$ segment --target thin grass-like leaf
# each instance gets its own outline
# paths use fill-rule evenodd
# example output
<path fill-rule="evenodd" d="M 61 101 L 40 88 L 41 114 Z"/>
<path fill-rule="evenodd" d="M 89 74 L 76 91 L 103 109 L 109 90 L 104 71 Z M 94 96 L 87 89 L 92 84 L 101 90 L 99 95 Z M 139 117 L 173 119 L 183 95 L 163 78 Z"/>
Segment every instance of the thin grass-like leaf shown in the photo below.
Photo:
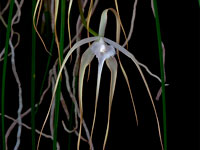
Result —
<path fill-rule="evenodd" d="M 130 85 L 128 77 L 124 68 L 121 61 L 118 50 L 117 51 L 117 56 L 119 61 L 120 67 L 121 69 L 127 84 L 129 91 L 129 93 L 131 97 L 132 102 L 135 115 L 136 119 L 136 122 L 138 126 L 138 120 L 137 113 L 134 101 L 133 96 Z M 116 11 L 113 11 L 114 15 L 115 13 L 117 27 L 116 30 L 117 30 L 116 33 L 116 42 L 119 43 L 120 41 L 120 30 L 119 26 L 121 26 L 123 32 L 126 40 L 127 42 L 127 39 L 125 31 L 121 22 L 121 19 L 120 19 L 118 7 L 117 0 L 115 0 L 116 10 L 117 8 L 117 14 Z M 127 43 L 127 50 L 128 48 L 128 41 Z"/>
<path fill-rule="evenodd" d="M 158 13 L 157 2 L 156 0 L 153 1 L 154 5 L 155 16 L 156 24 L 157 34 L 158 44 L 159 52 L 160 64 L 161 80 L 162 92 L 162 96 L 163 112 L 163 122 L 164 138 L 164 149 L 162 145 L 162 149 L 168 150 L 167 149 L 167 129 L 166 108 L 165 92 L 165 88 L 164 71 L 163 57 L 162 50 L 162 43 L 161 39 L 160 26 Z"/>
<path fill-rule="evenodd" d="M 59 4 L 59 0 L 55 0 L 55 5 L 54 20 L 54 30 L 56 45 L 57 45 L 58 55 L 59 59 L 58 57 L 59 61 L 59 65 L 61 66 L 61 61 L 60 50 L 60 46 L 58 38 L 56 24 L 57 26 L 57 19 Z"/>
<path fill-rule="evenodd" d="M 118 58 L 120 66 L 121 69 L 125 79 L 128 87 L 129 93 L 131 97 L 133 107 L 135 116 L 136 118 L 136 123 L 138 127 L 138 118 L 136 109 L 134 101 L 133 96 L 130 85 L 128 77 L 122 65 L 121 60 L 119 56 L 119 53 L 117 53 Z"/>
<path fill-rule="evenodd" d="M 43 0 L 41 0 L 40 3 L 40 4 L 37 17 L 36 24 L 37 27 L 38 23 L 39 19 L 42 6 Z"/>
<path fill-rule="evenodd" d="M 162 47 L 163 53 L 162 51 L 163 56 L 163 60 L 164 70 L 164 76 L 165 74 L 164 79 L 166 83 L 166 79 L 165 66 L 165 47 L 162 41 Z M 162 86 L 161 86 L 157 93 L 156 100 L 160 100 L 159 99 L 162 93 Z M 166 85 L 166 84 L 165 83 L 165 85 Z"/>
<path fill-rule="evenodd" d="M 90 0 L 90 4 L 88 12 L 87 21 L 87 37 L 89 37 L 89 26 L 91 17 L 93 4 L 93 0 Z"/>
<path fill-rule="evenodd" d="M 58 85 L 58 87 L 56 95 L 55 109 L 54 122 L 54 132 L 53 137 L 54 135 L 53 144 L 53 150 L 56 150 L 57 146 L 57 137 L 58 125 L 59 109 L 60 103 L 61 87 L 61 78 Z M 61 19 L 60 36 L 59 50 L 60 56 L 60 60 L 61 64 L 63 60 L 63 56 L 64 42 L 64 35 L 65 27 L 64 29 L 65 25 L 65 0 L 61 0 Z M 58 66 L 58 69 L 60 69 L 60 66 Z"/>
<path fill-rule="evenodd" d="M 93 1 L 94 0 L 90 0 L 90 4 L 88 12 L 87 21 L 87 37 L 89 37 L 89 26 L 92 13 Z M 88 74 L 87 81 L 88 81 L 90 76 L 90 72 L 91 64 L 89 64 L 88 70 Z M 88 43 L 89 45 L 90 47 L 90 43 Z"/>
<path fill-rule="evenodd" d="M 32 142 L 32 150 L 35 150 L 35 144 L 36 146 L 35 137 L 35 78 L 36 74 L 35 70 L 36 70 L 35 66 L 36 62 L 36 32 L 33 25 L 32 26 L 32 53 L 31 58 L 32 56 L 31 61 L 31 126 L 32 130 L 31 134 Z M 36 4 L 36 0 L 33 0 L 32 3 L 32 16 L 34 16 L 34 11 Z M 35 22 L 32 23 L 35 24 Z"/>
<path fill-rule="evenodd" d="M 85 28 L 87 29 L 87 25 L 84 15 L 83 16 L 82 5 L 81 0 L 78 0 L 78 5 L 81 18 L 81 20 Z M 89 32 L 94 36 L 98 36 L 98 32 L 97 34 L 95 31 L 90 28 L 89 27 Z"/>
<path fill-rule="evenodd" d="M 126 42 L 127 41 L 127 37 L 124 29 L 120 18 L 119 10 L 117 0 L 115 0 L 115 6 L 117 11 L 117 15 L 115 14 L 116 17 L 118 21 L 116 22 L 120 23 L 120 25 L 124 34 L 125 38 Z M 119 34 L 116 35 L 117 43 L 119 43 L 120 38 L 120 34 L 118 35 Z M 128 41 L 127 43 L 127 50 L 128 48 Z"/>
<path fill-rule="evenodd" d="M 124 41 L 123 47 L 126 45 L 131 38 L 133 34 L 132 35 L 133 32 L 135 19 L 136 13 L 136 7 L 138 3 L 138 0 L 135 0 L 134 2 L 132 15 L 131 24 L 128 36 L 125 42 Z"/>
<path fill-rule="evenodd" d="M 70 20 L 69 22 L 70 18 L 70 14 L 73 0 L 70 0 L 68 10 L 68 21 L 67 19 L 68 25 L 68 31 L 69 41 L 70 47 L 71 49 L 71 42 L 72 44 L 71 39 L 70 24 Z"/>
<path fill-rule="evenodd" d="M 35 30 L 43 45 L 46 51 L 49 55 L 51 55 L 46 46 L 46 45 L 41 36 L 37 29 L 35 20 L 36 16 L 36 13 L 41 0 L 38 0 L 36 4 L 35 5 L 35 9 L 33 15 L 33 26 Z M 39 18 L 39 13 L 38 16 Z"/>

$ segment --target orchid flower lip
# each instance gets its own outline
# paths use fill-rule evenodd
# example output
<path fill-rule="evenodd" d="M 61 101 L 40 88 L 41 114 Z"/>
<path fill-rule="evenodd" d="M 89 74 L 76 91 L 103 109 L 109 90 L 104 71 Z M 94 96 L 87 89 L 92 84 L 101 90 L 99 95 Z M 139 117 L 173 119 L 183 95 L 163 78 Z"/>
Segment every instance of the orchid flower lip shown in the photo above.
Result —
<path fill-rule="evenodd" d="M 90 47 L 91 50 L 98 59 L 99 61 L 103 61 L 115 55 L 116 53 L 114 47 L 111 45 L 106 44 L 101 36 L 100 39 L 92 43 L 92 45 Z"/>
<path fill-rule="evenodd" d="M 105 45 L 101 45 L 100 48 L 100 53 L 105 53 L 106 52 L 106 48 Z"/>

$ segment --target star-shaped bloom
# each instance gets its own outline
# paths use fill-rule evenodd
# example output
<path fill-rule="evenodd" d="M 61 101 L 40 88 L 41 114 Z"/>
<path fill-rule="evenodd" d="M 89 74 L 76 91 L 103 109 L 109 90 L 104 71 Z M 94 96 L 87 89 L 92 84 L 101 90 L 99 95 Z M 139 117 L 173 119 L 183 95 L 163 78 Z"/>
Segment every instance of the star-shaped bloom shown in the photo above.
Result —
<path fill-rule="evenodd" d="M 75 50 L 79 47 L 83 45 L 88 43 L 93 42 L 89 47 L 83 54 L 81 58 L 80 68 L 79 71 L 78 94 L 80 114 L 80 122 L 79 135 L 77 145 L 77 149 L 79 149 L 82 126 L 83 120 L 83 111 L 82 98 L 83 84 L 86 67 L 89 65 L 95 56 L 98 60 L 98 71 L 96 89 L 96 94 L 95 109 L 92 128 L 91 131 L 91 138 L 90 143 L 92 140 L 92 136 L 95 123 L 97 105 L 99 92 L 100 83 L 102 70 L 105 60 L 107 65 L 107 66 L 111 72 L 110 88 L 109 97 L 109 104 L 108 119 L 106 132 L 104 140 L 103 149 L 104 150 L 106 144 L 109 128 L 110 115 L 112 102 L 115 89 L 116 82 L 117 76 L 117 68 L 118 66 L 117 61 L 114 56 L 115 56 L 117 50 L 125 55 L 133 61 L 137 68 L 145 85 L 146 88 L 152 103 L 156 118 L 161 145 L 163 148 L 162 143 L 162 141 L 159 122 L 156 110 L 150 90 L 146 80 L 140 66 L 144 68 L 150 75 L 156 78 L 160 81 L 160 78 L 152 73 L 150 71 L 146 66 L 138 61 L 134 56 L 134 55 L 124 48 L 117 43 L 105 37 L 104 36 L 105 29 L 107 20 L 107 13 L 108 9 L 107 9 L 102 12 L 101 20 L 99 30 L 99 36 L 86 38 L 81 40 L 74 44 L 74 45 L 69 51 L 65 57 L 59 71 L 54 90 L 52 96 L 52 98 L 50 106 L 51 107 L 56 91 L 61 74 L 68 59 Z M 128 78 L 122 66 L 120 61 L 119 60 L 120 66 L 125 77 L 130 90 L 129 81 L 128 83 Z M 132 97 L 132 93 L 130 92 L 133 104 L 134 105 L 133 99 Z M 117 28 L 118 29 L 119 29 L 119 23 L 118 21 Z M 137 115 L 135 110 L 136 120 L 137 122 Z M 48 111 L 47 118 L 49 114 L 49 112 Z M 45 122 L 42 126 L 44 127 Z M 119 33 L 118 31 L 116 32 Z"/>

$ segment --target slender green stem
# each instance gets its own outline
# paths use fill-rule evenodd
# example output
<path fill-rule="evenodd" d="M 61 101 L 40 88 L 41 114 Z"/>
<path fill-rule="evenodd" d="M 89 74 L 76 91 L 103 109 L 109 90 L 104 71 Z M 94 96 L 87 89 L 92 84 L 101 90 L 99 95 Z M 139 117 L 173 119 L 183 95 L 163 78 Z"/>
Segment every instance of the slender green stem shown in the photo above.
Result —
<path fill-rule="evenodd" d="M 35 78 L 36 76 L 35 67 L 36 55 L 35 57 L 36 45 L 36 34 L 35 30 L 33 26 L 33 23 L 32 26 L 32 55 L 31 62 L 32 60 L 31 67 L 31 120 L 32 136 L 32 150 L 35 150 Z M 33 0 L 32 3 L 32 18 L 33 16 L 33 15 L 36 3 L 36 0 Z"/>
<path fill-rule="evenodd" d="M 12 16 L 13 12 L 14 0 L 11 0 L 10 4 L 8 20 L 8 24 L 6 34 L 5 51 L 4 56 L 3 71 L 2 80 L 1 97 L 1 114 L 2 126 L 1 130 L 2 130 L 1 136 L 2 134 L 2 150 L 5 150 L 6 149 L 5 138 L 5 124 L 4 119 L 5 111 L 4 107 L 5 103 L 5 87 L 6 77 L 7 63 L 8 49 L 9 43 L 9 39 L 11 30 L 11 26 Z"/>
<path fill-rule="evenodd" d="M 199 6 L 200 8 L 200 0 L 198 0 Z"/>
<path fill-rule="evenodd" d="M 74 113 L 74 107 L 75 107 L 73 102 L 72 102 L 70 111 L 69 126 L 70 131 L 72 129 L 72 125 Z M 75 91 L 74 96 L 76 96 L 76 92 L 78 87 L 78 75 L 79 74 L 75 75 Z M 69 134 L 68 137 L 68 150 L 72 149 L 71 148 L 71 134 Z"/>
<path fill-rule="evenodd" d="M 53 150 L 56 150 L 57 138 L 58 125 L 59 109 L 60 102 L 61 86 L 61 79 L 60 79 L 57 90 L 56 97 L 55 109 L 54 124 L 54 133 L 53 137 L 54 135 L 53 144 Z M 60 47 L 59 51 L 60 49 L 60 54 L 61 64 L 63 60 L 63 56 L 64 42 L 64 35 L 65 31 L 64 33 L 65 21 L 65 13 L 66 15 L 65 9 L 66 3 L 65 5 L 65 0 L 61 0 L 61 20 L 60 37 L 60 46 L 58 47 Z M 58 69 L 59 71 L 60 67 L 58 64 Z"/>
<path fill-rule="evenodd" d="M 53 150 L 54 150 L 58 149 L 56 147 L 57 142 L 57 138 L 58 124 L 59 110 L 60 100 L 61 86 L 61 80 L 59 80 L 59 81 L 56 93 L 56 101 L 55 108 L 54 123 L 54 127 L 53 142 Z"/>
<path fill-rule="evenodd" d="M 157 2 L 158 1 L 154 0 L 154 6 L 155 14 L 156 26 L 157 32 L 158 46 L 159 50 L 160 66 L 161 77 L 162 93 L 162 97 L 163 113 L 163 125 L 164 135 L 163 133 L 164 137 L 164 150 L 167 150 L 167 129 L 166 112 L 166 107 L 165 92 L 165 88 L 164 73 L 164 69 L 163 58 L 162 49 L 161 36 L 160 29 L 159 18 L 158 13 Z"/>
<path fill-rule="evenodd" d="M 82 7 L 81 0 L 78 0 L 78 5 L 81 18 L 81 20 L 85 28 L 87 29 L 87 23 L 84 16 L 82 9 Z M 89 27 L 89 32 L 94 36 L 98 36 L 98 33 L 97 33 L 93 30 L 90 28 Z"/>

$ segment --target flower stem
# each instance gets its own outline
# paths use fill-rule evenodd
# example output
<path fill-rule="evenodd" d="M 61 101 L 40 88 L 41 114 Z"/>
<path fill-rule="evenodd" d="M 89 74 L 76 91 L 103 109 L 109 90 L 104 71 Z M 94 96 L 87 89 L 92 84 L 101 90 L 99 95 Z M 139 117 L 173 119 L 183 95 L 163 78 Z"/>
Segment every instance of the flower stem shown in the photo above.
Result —
<path fill-rule="evenodd" d="M 163 114 L 163 125 L 164 135 L 163 133 L 164 137 L 164 150 L 167 150 L 167 129 L 166 112 L 166 108 L 165 91 L 164 70 L 163 58 L 162 49 L 161 36 L 160 29 L 159 18 L 158 13 L 157 2 L 158 1 L 154 0 L 154 7 L 155 13 L 156 27 L 157 31 L 158 47 L 159 51 L 160 65 L 161 78 L 162 94 L 162 98 Z"/>
<path fill-rule="evenodd" d="M 56 150 L 57 140 L 58 125 L 59 109 L 60 102 L 61 86 L 61 80 L 60 78 L 59 82 L 56 95 L 55 109 L 54 124 L 54 132 L 53 137 L 54 135 L 53 142 L 53 150 Z M 66 15 L 65 8 L 65 0 L 62 0 L 61 3 L 61 20 L 60 37 L 60 44 L 59 48 L 61 64 L 62 64 L 63 58 L 64 41 L 64 35 L 65 31 L 64 33 L 65 21 L 65 13 Z M 60 66 L 58 64 L 58 70 L 60 70 Z"/>
<path fill-rule="evenodd" d="M 35 150 L 35 75 L 36 77 L 35 70 L 35 61 L 36 57 L 35 59 L 36 43 L 36 34 L 33 24 L 32 25 L 32 53 L 31 57 L 32 55 L 31 62 L 32 60 L 31 67 L 31 123 L 32 133 L 31 131 L 32 135 L 32 150 Z M 35 7 L 36 5 L 36 0 L 33 0 L 32 3 L 32 15 L 33 17 Z"/>

